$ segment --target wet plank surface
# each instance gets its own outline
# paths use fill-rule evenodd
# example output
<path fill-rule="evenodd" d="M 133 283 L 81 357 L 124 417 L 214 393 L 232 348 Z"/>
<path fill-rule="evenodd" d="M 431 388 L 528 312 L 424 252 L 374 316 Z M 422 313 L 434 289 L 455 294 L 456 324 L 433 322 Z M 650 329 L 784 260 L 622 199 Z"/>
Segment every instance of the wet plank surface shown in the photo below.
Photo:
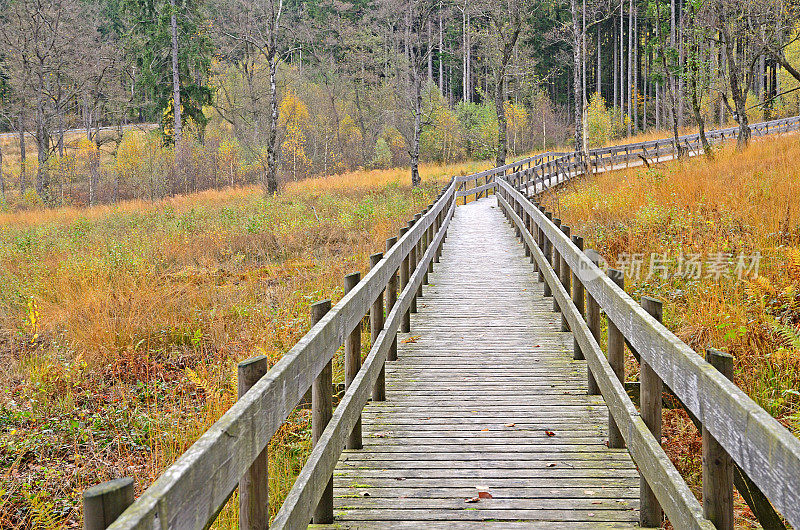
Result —
<path fill-rule="evenodd" d="M 492 197 L 457 208 L 441 257 L 418 305 L 420 312 L 412 317 L 412 333 L 401 335 L 397 361 L 386 364 L 387 402 L 368 404 L 363 414 L 364 449 L 344 451 L 334 475 L 336 527 L 343 528 L 627 528 L 638 522 L 638 474 L 627 452 L 606 448 L 607 410 L 601 397 L 586 395 L 586 362 L 572 360 L 572 336 L 560 331 L 560 316 L 552 311 L 552 299 L 544 297 L 532 266 Z M 493 496 L 469 503 L 481 490 Z"/>

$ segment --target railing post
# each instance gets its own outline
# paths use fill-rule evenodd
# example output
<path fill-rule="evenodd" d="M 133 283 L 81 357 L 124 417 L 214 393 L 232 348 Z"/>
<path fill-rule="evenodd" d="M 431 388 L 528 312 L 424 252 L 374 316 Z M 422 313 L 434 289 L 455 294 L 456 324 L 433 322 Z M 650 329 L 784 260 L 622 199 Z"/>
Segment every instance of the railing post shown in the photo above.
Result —
<path fill-rule="evenodd" d="M 543 229 L 542 234 L 543 250 L 545 261 L 552 264 L 551 255 L 551 244 Z M 552 291 L 550 285 L 544 279 L 544 275 L 542 271 L 540 271 L 539 279 L 543 282 L 543 296 L 548 297 L 552 296 Z M 553 221 L 552 213 L 545 211 L 545 216 L 549 221 Z"/>
<path fill-rule="evenodd" d="M 357 375 L 361 366 L 361 350 L 362 324 L 360 321 L 345 341 L 345 389 L 349 388 L 353 380 Z M 347 449 L 362 449 L 362 424 L 360 416 L 348 438 L 346 444 Z M 345 276 L 344 285 L 344 293 L 346 294 L 356 287 L 361 279 L 361 272 L 355 272 Z"/>
<path fill-rule="evenodd" d="M 436 224 L 432 223 L 427 230 L 426 252 L 432 243 L 434 239 L 435 233 L 434 229 Z M 424 278 L 424 283 L 427 285 L 429 281 L 428 278 L 428 274 L 433 272 L 434 262 L 432 258 L 428 264 Z"/>
<path fill-rule="evenodd" d="M 567 293 L 568 297 L 571 295 L 571 282 L 570 280 L 571 272 L 563 254 L 559 254 L 559 278 Z M 565 332 L 569 331 L 569 325 L 565 313 L 562 311 L 561 320 L 561 331 Z M 561 230 L 569 241 L 570 238 L 570 227 L 565 225 L 561 226 Z"/>
<path fill-rule="evenodd" d="M 643 420 L 659 444 L 661 440 L 662 428 L 662 403 L 663 385 L 662 381 L 655 371 L 640 357 L 640 413 Z M 640 525 L 645 527 L 661 526 L 663 517 L 662 509 L 654 493 L 643 477 L 640 480 Z M 662 302 L 649 297 L 642 297 L 641 304 L 644 309 L 660 323 L 662 319 Z"/>
<path fill-rule="evenodd" d="M 443 218 L 445 210 L 443 209 L 437 214 L 434 229 L 434 234 L 438 233 L 441 227 L 443 222 Z M 439 256 L 441 245 L 438 245 L 434 253 L 433 263 L 440 263 L 440 254 Z"/>
<path fill-rule="evenodd" d="M 410 275 L 410 253 L 404 256 L 400 269 L 400 291 L 402 292 L 408 283 Z M 403 315 L 400 328 L 401 332 L 406 333 L 410 332 L 410 310 L 406 310 Z M 409 228 L 407 227 L 400 228 L 400 236 L 401 238 L 408 232 Z"/>
<path fill-rule="evenodd" d="M 420 238 L 417 243 L 416 246 L 414 265 L 414 269 L 415 271 L 422 259 L 424 252 L 424 242 L 426 231 L 420 233 Z M 422 281 L 419 285 L 413 302 L 414 312 L 417 312 L 417 299 L 423 296 L 423 285 Z M 415 214 L 415 224 L 419 222 L 422 217 L 421 213 Z"/>
<path fill-rule="evenodd" d="M 408 272 L 408 277 L 410 281 L 410 279 L 416 269 L 418 243 L 414 243 L 411 247 L 409 255 Z M 417 313 L 417 295 L 416 293 L 412 296 L 409 309 L 410 313 Z M 409 232 L 415 223 L 417 218 L 415 216 L 415 220 L 409 222 Z"/>
<path fill-rule="evenodd" d="M 734 529 L 733 507 L 734 465 L 730 456 L 709 432 L 703 423 L 702 430 L 702 445 L 703 449 L 702 466 L 703 508 L 704 516 L 710 520 L 718 530 L 730 530 Z M 733 381 L 733 357 L 726 353 L 711 349 L 706 350 L 706 360 L 728 379 Z"/>
<path fill-rule="evenodd" d="M 580 261 L 576 270 L 572 271 L 572 281 L 573 301 L 576 306 L 581 317 L 584 317 L 585 313 L 585 306 L 584 302 L 585 298 L 585 291 L 577 273 L 580 266 Z M 584 356 L 577 340 L 574 339 L 574 347 L 573 360 L 583 360 Z M 572 242 L 577 246 L 579 250 L 583 251 L 584 241 L 582 236 L 572 235 Z"/>
<path fill-rule="evenodd" d="M 332 417 L 332 361 L 329 361 L 315 379 L 312 385 L 312 441 L 315 446 Z M 312 519 L 315 524 L 333 524 L 333 477 L 331 477 L 316 508 Z M 323 300 L 312 305 L 312 322 L 317 324 L 331 308 L 331 300 Z"/>
<path fill-rule="evenodd" d="M 617 327 L 610 318 L 607 318 L 608 335 L 607 340 L 607 352 L 609 364 L 620 382 L 624 385 L 625 381 L 624 352 L 625 344 L 624 337 Z M 617 424 L 609 411 L 609 448 L 625 448 L 625 443 Z M 608 277 L 619 287 L 624 290 L 624 275 L 622 271 L 612 269 L 608 269 Z"/>
<path fill-rule="evenodd" d="M 586 292 L 586 316 L 587 326 L 598 345 L 600 344 L 601 336 L 600 313 L 600 309 L 599 305 L 592 295 Z M 594 376 L 590 368 L 587 369 L 588 383 L 588 395 L 600 395 L 601 393 Z M 591 257 L 591 262 L 596 266 L 600 265 L 597 257 Z M 594 252 L 590 252 L 592 256 L 596 255 Z"/>
<path fill-rule="evenodd" d="M 269 522 L 268 477 L 268 447 L 265 447 L 239 481 L 239 527 L 243 530 L 254 530 L 268 527 Z M 267 356 L 259 356 L 244 361 L 238 364 L 238 397 L 240 398 L 270 370 Z"/>
<path fill-rule="evenodd" d="M 549 246 L 551 251 L 550 262 L 554 270 L 556 277 L 559 281 L 561 277 L 560 268 L 561 260 L 558 251 L 552 241 L 551 241 Z M 557 301 L 556 297 L 553 297 L 553 312 L 560 312 L 560 308 Z M 561 220 L 557 218 L 553 218 L 553 222 L 559 230 L 561 226 Z"/>
<path fill-rule="evenodd" d="M 523 225 L 528 233 L 531 233 L 531 219 L 528 213 L 522 208 L 522 215 Z M 525 257 L 532 257 L 531 249 L 528 245 L 527 241 L 523 237 L 523 243 L 525 250 Z"/>
<path fill-rule="evenodd" d="M 83 504 L 84 530 L 106 530 L 134 501 L 134 478 L 126 477 L 105 482 L 86 489 L 82 494 Z"/>
<path fill-rule="evenodd" d="M 375 345 L 377 341 L 378 337 L 384 326 L 383 297 L 384 295 L 383 290 L 377 297 L 372 306 L 370 312 L 370 323 L 371 345 Z M 377 378 L 373 388 L 373 401 L 385 401 L 385 362 Z M 379 264 L 383 257 L 383 253 L 377 253 L 370 256 L 370 262 L 371 268 L 375 267 Z"/>
<path fill-rule="evenodd" d="M 397 291 L 398 275 L 396 270 L 391 276 L 387 284 L 386 293 L 386 314 L 388 315 L 396 303 L 397 297 Z M 397 337 L 395 333 L 387 355 L 387 361 L 393 361 L 397 360 Z M 397 242 L 398 238 L 396 236 L 386 240 L 386 247 L 387 253 Z"/>

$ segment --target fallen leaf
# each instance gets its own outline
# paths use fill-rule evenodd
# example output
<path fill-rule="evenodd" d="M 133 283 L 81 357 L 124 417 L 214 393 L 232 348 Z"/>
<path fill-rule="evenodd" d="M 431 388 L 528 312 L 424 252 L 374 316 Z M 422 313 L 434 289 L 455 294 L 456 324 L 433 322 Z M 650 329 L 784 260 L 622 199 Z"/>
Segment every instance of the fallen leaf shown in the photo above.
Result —
<path fill-rule="evenodd" d="M 481 499 L 489 499 L 493 498 L 491 494 L 487 491 L 481 491 L 478 493 L 478 497 Z"/>
<path fill-rule="evenodd" d="M 478 497 L 474 497 L 467 499 L 463 502 L 468 503 L 476 503 L 480 501 L 480 498 Z"/>
<path fill-rule="evenodd" d="M 480 431 L 482 432 L 487 432 L 490 430 L 487 428 L 485 428 Z"/>
<path fill-rule="evenodd" d="M 416 343 L 420 337 L 421 336 L 411 336 L 401 341 L 401 343 L 406 344 L 412 343 Z"/>
<path fill-rule="evenodd" d="M 597 505 L 602 504 L 602 501 L 592 501 L 592 504 L 596 504 Z"/>
<path fill-rule="evenodd" d="M 506 422 L 505 427 L 513 427 L 517 424 L 513 423 L 507 423 Z"/>
<path fill-rule="evenodd" d="M 553 431 L 546 430 L 545 433 L 548 437 L 552 437 L 556 435 L 555 434 Z"/>
<path fill-rule="evenodd" d="M 375 437 L 379 438 L 383 438 L 387 437 L 390 433 L 390 431 L 379 431 L 381 432 L 376 432 L 372 435 Z"/>

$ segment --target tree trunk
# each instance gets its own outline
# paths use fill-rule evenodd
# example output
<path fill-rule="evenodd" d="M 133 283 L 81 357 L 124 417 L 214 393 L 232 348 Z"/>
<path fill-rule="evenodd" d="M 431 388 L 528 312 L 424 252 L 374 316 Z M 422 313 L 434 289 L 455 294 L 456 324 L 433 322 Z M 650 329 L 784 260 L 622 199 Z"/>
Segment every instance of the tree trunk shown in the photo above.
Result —
<path fill-rule="evenodd" d="M 596 81 L 596 93 L 602 97 L 602 72 L 601 65 L 602 67 L 601 40 L 601 28 L 598 24 L 597 31 L 597 48 Z"/>
<path fill-rule="evenodd" d="M 267 145 L 267 167 L 265 187 L 265 191 L 267 195 L 275 195 L 278 189 L 277 174 L 277 159 L 276 152 L 278 117 L 278 99 L 276 79 L 277 60 L 275 56 L 275 48 L 271 47 L 268 60 L 269 64 L 270 100 L 270 110 L 271 108 Z"/>
<path fill-rule="evenodd" d="M 411 163 L 411 178 L 412 186 L 417 188 L 421 183 L 421 179 L 419 171 L 420 140 L 422 125 L 422 98 L 421 81 L 419 73 L 415 67 L 414 76 L 414 126 L 412 148 L 410 153 Z"/>
<path fill-rule="evenodd" d="M 173 107 L 174 127 L 174 133 L 173 138 L 176 146 L 180 144 L 182 132 L 181 130 L 182 122 L 182 111 L 180 97 L 180 81 L 178 57 L 178 36 L 176 0 L 170 0 L 171 14 L 171 36 L 172 48 L 171 52 L 172 60 Z"/>
<path fill-rule="evenodd" d="M 625 104 L 625 64 L 624 43 L 625 39 L 624 26 L 625 15 L 624 6 L 624 0 L 620 0 L 620 14 L 619 37 L 619 103 L 620 123 L 624 124 Z"/>
<path fill-rule="evenodd" d="M 618 30 L 615 22 L 612 18 L 613 36 L 612 42 L 613 54 L 613 104 L 614 108 L 619 108 L 619 63 L 618 48 L 617 44 L 618 40 Z"/>
<path fill-rule="evenodd" d="M 737 140 L 737 149 L 742 150 L 747 147 L 751 136 L 746 109 L 747 85 L 741 82 L 740 75 L 740 66 L 734 54 L 734 44 L 727 27 L 727 18 L 722 4 L 720 2 L 719 9 L 719 17 L 723 43 L 725 50 L 730 89 L 735 108 L 735 113 L 734 117 L 739 125 L 739 132 Z"/>
<path fill-rule="evenodd" d="M 627 86 L 626 94 L 627 110 L 627 135 L 630 139 L 632 135 L 632 128 L 634 116 L 632 107 L 633 91 L 633 43 L 634 32 L 633 15 L 633 0 L 629 0 L 628 29 Z"/>
<path fill-rule="evenodd" d="M 581 107 L 582 97 L 581 70 L 581 36 L 580 23 L 578 17 L 578 11 L 577 0 L 570 0 L 573 30 L 573 61 L 574 65 L 573 72 L 574 116 L 575 129 L 574 134 L 574 151 L 581 151 L 583 146 L 582 135 L 583 130 L 582 123 L 583 112 Z"/>
<path fill-rule="evenodd" d="M 439 87 L 442 94 L 444 95 L 445 91 L 444 82 L 444 65 L 443 40 L 443 24 L 442 15 L 440 9 L 438 19 L 439 25 L 439 29 L 438 56 L 438 63 Z"/>
<path fill-rule="evenodd" d="M 18 129 L 20 149 L 20 165 L 19 186 L 21 196 L 25 193 L 27 187 L 26 174 L 26 150 L 25 133 L 24 102 L 21 102 L 20 106 L 19 123 Z"/>

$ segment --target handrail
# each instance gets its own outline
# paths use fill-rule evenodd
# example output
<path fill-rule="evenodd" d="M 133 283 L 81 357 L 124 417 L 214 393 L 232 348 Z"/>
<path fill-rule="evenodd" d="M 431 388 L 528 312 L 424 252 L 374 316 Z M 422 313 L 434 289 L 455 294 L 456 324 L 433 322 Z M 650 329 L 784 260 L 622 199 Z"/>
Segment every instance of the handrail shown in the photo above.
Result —
<path fill-rule="evenodd" d="M 623 163 L 630 168 L 632 160 L 640 164 L 674 159 L 677 151 L 674 137 L 620 145 L 591 149 L 585 157 L 577 152 L 569 153 L 540 164 L 513 173 L 509 178 L 516 179 L 518 187 L 525 187 L 529 192 L 538 193 L 589 171 L 596 172 L 613 170 L 616 163 Z M 783 132 L 800 130 L 800 116 L 751 124 L 751 134 L 756 137 Z M 702 149 L 699 132 L 678 137 L 678 145 L 689 150 L 689 156 L 697 156 Z M 705 134 L 710 143 L 715 144 L 738 137 L 739 131 L 737 127 L 709 131 Z"/>
<path fill-rule="evenodd" d="M 385 255 L 375 267 L 323 317 L 281 359 L 148 488 L 110 527 L 114 529 L 143 528 L 204 528 L 212 521 L 238 485 L 240 479 L 262 452 L 272 436 L 298 404 L 349 334 L 359 325 L 371 306 L 415 248 L 428 249 L 424 259 L 413 264 L 416 271 L 413 276 L 415 283 L 427 269 L 434 247 L 429 245 L 428 235 L 434 226 L 438 232 L 436 241 L 440 242 L 455 204 L 455 183 L 452 179 L 434 203 Z M 346 404 L 348 413 L 361 401 L 361 388 L 357 389 L 352 391 Z M 381 352 L 388 336 L 396 333 L 395 321 L 391 320 L 392 331 L 383 330 L 384 342 L 377 342 L 376 346 Z M 411 303 L 406 287 L 401 308 Z M 369 378 L 373 375 L 377 354 L 371 360 Z M 340 422 L 328 427 L 342 429 Z"/>
<path fill-rule="evenodd" d="M 394 338 L 400 327 L 402 317 L 409 308 L 414 295 L 422 284 L 425 273 L 443 239 L 456 206 L 455 201 L 452 201 L 442 224 L 416 270 L 389 313 L 384 328 L 373 345 L 363 365 L 334 412 L 333 417 L 312 451 L 272 524 L 273 528 L 300 528 L 309 521 L 341 454 L 347 437 L 356 423 L 382 367 Z"/>
<path fill-rule="evenodd" d="M 784 517 L 796 528 L 800 523 L 800 441 L 742 391 L 649 314 L 596 266 L 567 236 L 518 190 L 504 180 L 498 180 L 503 201 L 512 211 L 516 208 L 533 223 L 573 273 L 581 273 L 581 286 L 597 303 L 641 358 L 642 363 L 650 367 L 727 452 L 740 468 L 761 490 Z M 571 328 L 589 355 L 589 366 L 602 391 L 602 380 L 608 371 L 593 358 L 593 345 L 587 344 L 580 323 L 572 317 Z M 569 319 L 569 302 L 561 299 L 558 305 Z M 645 473 L 641 463 L 631 448 L 635 461 Z M 613 401 L 614 397 L 603 392 L 604 397 Z M 659 497 L 665 509 L 669 504 Z"/>
<path fill-rule="evenodd" d="M 499 181 L 499 187 L 504 193 L 497 193 L 497 200 L 506 214 L 522 235 L 559 306 L 573 334 L 586 358 L 604 399 L 615 421 L 642 476 L 653 488 L 669 519 L 675 527 L 685 529 L 696 528 L 713 529 L 714 525 L 703 517 L 703 509 L 674 466 L 661 446 L 660 441 L 655 439 L 628 396 L 572 299 L 520 217 L 508 201 L 518 204 L 526 199 L 505 181 Z"/>

